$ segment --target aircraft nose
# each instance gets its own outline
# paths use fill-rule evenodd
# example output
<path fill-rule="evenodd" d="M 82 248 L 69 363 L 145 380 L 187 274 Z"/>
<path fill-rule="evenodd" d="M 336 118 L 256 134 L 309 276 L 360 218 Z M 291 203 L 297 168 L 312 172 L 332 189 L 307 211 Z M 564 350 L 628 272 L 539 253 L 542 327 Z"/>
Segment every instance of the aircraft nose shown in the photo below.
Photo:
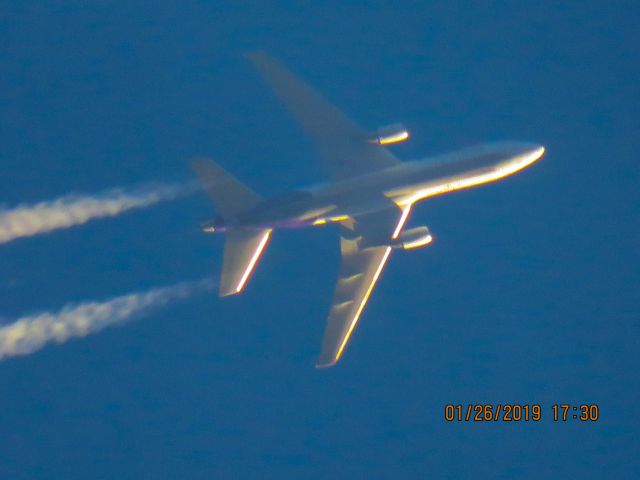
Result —
<path fill-rule="evenodd" d="M 544 146 L 533 142 L 512 141 L 493 142 L 495 151 L 502 154 L 506 154 L 512 157 L 535 157 L 536 160 L 540 158 L 545 152 Z"/>
<path fill-rule="evenodd" d="M 545 151 L 545 147 L 541 145 L 537 144 L 533 144 L 528 148 L 527 152 L 527 156 L 529 156 L 535 161 L 539 159 L 544 155 Z"/>
<path fill-rule="evenodd" d="M 525 158 L 528 160 L 527 163 L 531 163 L 536 161 L 542 157 L 545 153 L 545 149 L 542 145 L 530 142 L 517 142 L 512 145 L 515 155 L 520 158 Z"/>
<path fill-rule="evenodd" d="M 517 154 L 526 154 L 543 153 L 545 148 L 542 145 L 532 142 L 512 142 L 512 146 L 513 150 L 515 150 Z"/>
<path fill-rule="evenodd" d="M 539 144 L 528 143 L 524 144 L 520 144 L 517 150 L 517 154 L 510 163 L 515 166 L 519 170 L 528 166 L 539 160 L 545 154 L 545 147 Z"/>

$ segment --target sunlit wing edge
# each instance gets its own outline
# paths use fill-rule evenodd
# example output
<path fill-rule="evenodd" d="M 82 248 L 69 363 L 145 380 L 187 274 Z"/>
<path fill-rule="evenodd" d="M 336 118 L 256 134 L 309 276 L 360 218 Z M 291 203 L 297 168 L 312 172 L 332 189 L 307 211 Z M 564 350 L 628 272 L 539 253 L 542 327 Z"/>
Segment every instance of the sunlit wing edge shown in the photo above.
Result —
<path fill-rule="evenodd" d="M 356 326 L 369 298 L 382 272 L 391 252 L 392 248 L 390 247 L 386 247 L 384 254 L 360 303 L 350 323 L 346 333 L 334 357 L 328 362 L 319 362 L 316 364 L 316 368 L 323 368 L 335 365 L 340 358 Z"/>
<path fill-rule="evenodd" d="M 268 229 L 264 234 L 261 240 L 245 270 L 236 288 L 236 293 L 240 293 L 243 289 L 246 283 L 254 269 L 268 242 L 272 231 Z"/>

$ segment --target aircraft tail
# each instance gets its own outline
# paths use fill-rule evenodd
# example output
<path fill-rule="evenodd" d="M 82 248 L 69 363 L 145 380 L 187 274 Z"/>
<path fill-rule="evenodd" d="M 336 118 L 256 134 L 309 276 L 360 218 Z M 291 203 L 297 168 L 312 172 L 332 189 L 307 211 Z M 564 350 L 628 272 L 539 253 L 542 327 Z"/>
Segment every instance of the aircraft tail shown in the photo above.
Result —
<path fill-rule="evenodd" d="M 256 265 L 270 238 L 271 230 L 267 229 L 256 230 L 252 229 L 233 229 L 226 232 L 222 271 L 219 292 L 220 296 L 239 294 L 243 289 Z M 202 183 L 205 190 L 212 200 L 218 213 L 224 218 L 230 218 L 257 205 L 262 200 L 260 196 L 212 161 L 208 159 L 192 160 L 191 165 Z"/>
<path fill-rule="evenodd" d="M 209 159 L 196 159 L 191 161 L 191 166 L 198 176 L 206 192 L 212 200 L 218 212 L 222 217 L 227 218 L 232 217 L 257 205 L 262 199 L 258 194 L 243 184 L 221 167 Z"/>

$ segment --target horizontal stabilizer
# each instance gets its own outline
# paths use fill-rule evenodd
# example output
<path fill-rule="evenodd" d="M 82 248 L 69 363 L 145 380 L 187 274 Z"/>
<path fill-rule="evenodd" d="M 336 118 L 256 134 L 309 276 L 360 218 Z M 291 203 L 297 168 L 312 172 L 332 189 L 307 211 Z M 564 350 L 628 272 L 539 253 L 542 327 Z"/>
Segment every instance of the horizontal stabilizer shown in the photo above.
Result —
<path fill-rule="evenodd" d="M 252 272 L 255 268 L 261 255 L 268 243 L 271 232 L 270 228 L 263 230 L 233 230 L 227 233 L 225 241 L 223 265 L 219 292 L 220 296 L 225 296 L 237 294 L 241 292 L 246 284 Z"/>

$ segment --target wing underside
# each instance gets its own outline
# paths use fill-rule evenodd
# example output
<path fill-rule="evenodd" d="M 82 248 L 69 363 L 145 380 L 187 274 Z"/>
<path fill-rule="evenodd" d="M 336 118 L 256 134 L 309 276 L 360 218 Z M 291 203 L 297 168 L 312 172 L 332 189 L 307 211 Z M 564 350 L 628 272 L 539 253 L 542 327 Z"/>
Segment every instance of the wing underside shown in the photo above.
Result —
<path fill-rule="evenodd" d="M 397 165 L 401 163 L 395 156 L 381 145 L 370 142 L 367 132 L 350 119 L 321 95 L 288 70 L 279 62 L 262 51 L 258 51 L 246 55 L 271 87 L 276 95 L 285 103 L 288 109 L 315 143 L 323 166 L 329 176 L 336 180 L 368 173 Z"/>
<path fill-rule="evenodd" d="M 371 141 L 369 134 L 318 93 L 266 53 L 259 51 L 247 55 L 257 69 L 316 145 L 324 169 L 331 178 L 338 180 L 366 174 L 402 164 L 395 156 L 380 144 Z M 398 235 L 408 215 L 408 209 L 402 212 L 392 203 L 385 210 L 353 218 L 341 225 L 341 266 L 317 367 L 324 367 L 334 365 L 343 353 L 392 250 L 391 243 Z"/>
<path fill-rule="evenodd" d="M 340 242 L 341 252 L 341 264 L 337 283 L 325 331 L 321 353 L 317 362 L 317 367 L 326 367 L 334 365 L 341 357 L 351 337 L 370 296 L 390 256 L 392 249 L 390 245 L 392 238 L 396 236 L 406 220 L 407 214 L 393 207 L 385 211 L 354 219 L 352 228 L 342 227 Z"/>
<path fill-rule="evenodd" d="M 370 295 L 391 253 L 391 247 L 372 247 L 358 253 L 354 253 L 343 259 L 339 277 L 323 340 L 322 350 L 317 362 L 317 367 L 324 367 L 333 365 L 339 360 L 349 340 Z M 349 240 L 341 239 L 341 247 L 348 249 L 353 248 Z"/>

